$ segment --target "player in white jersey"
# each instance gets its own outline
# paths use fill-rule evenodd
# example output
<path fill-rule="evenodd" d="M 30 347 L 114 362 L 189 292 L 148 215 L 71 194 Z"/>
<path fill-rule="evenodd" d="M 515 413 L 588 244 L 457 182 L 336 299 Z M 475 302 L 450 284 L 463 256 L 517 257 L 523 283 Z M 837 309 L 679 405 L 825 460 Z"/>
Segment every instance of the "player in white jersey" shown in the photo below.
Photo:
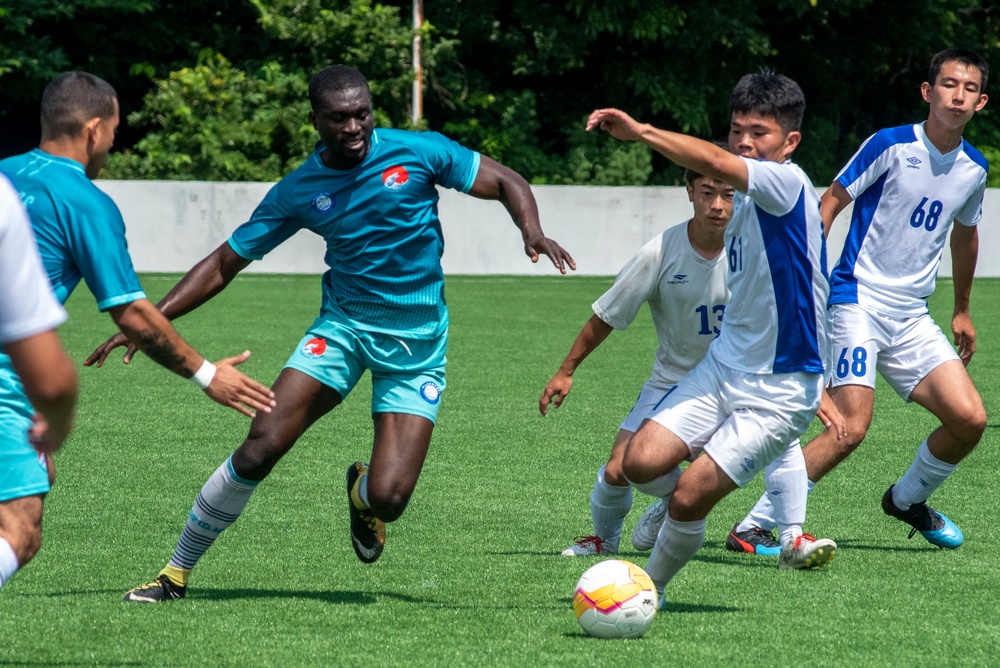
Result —
<path fill-rule="evenodd" d="M 0 344 L 18 377 L 0 367 L 0 385 L 20 385 L 36 411 L 27 436 L 37 452 L 16 447 L 25 434 L 0 434 L 0 587 L 37 553 L 40 542 L 41 494 L 33 494 L 25 485 L 24 468 L 34 468 L 44 475 L 47 468 L 50 481 L 54 473 L 48 454 L 58 449 L 69 434 L 72 425 L 77 392 L 77 376 L 75 366 L 65 352 L 54 329 L 66 320 L 66 314 L 55 298 L 41 262 L 28 219 L 17 193 L 5 177 L 0 176 Z"/>
<path fill-rule="evenodd" d="M 740 193 L 725 236 L 731 298 L 719 338 L 712 342 L 705 358 L 664 396 L 626 446 L 622 468 L 629 482 L 642 492 L 671 500 L 646 569 L 659 592 L 694 555 L 704 542 L 705 518 L 715 504 L 774 460 L 807 428 L 820 405 L 827 348 L 825 305 L 829 290 L 825 269 L 825 252 L 818 198 L 808 176 L 788 160 L 802 138 L 798 131 L 805 105 L 803 93 L 794 81 L 769 71 L 743 76 L 731 95 L 730 153 L 708 142 L 639 123 L 619 110 L 597 109 L 588 119 L 587 129 L 602 128 L 620 140 L 642 141 L 678 164 L 731 185 Z M 835 543 L 800 533 L 801 528 L 782 531 L 781 567 L 798 568 L 824 565 L 835 554 Z M 694 460 L 677 479 L 677 465 L 693 456 Z"/>
<path fill-rule="evenodd" d="M 865 437 L 872 420 L 876 369 L 904 400 L 919 403 L 943 423 L 920 444 L 914 462 L 900 480 L 883 494 L 882 511 L 911 525 L 931 543 L 944 548 L 958 548 L 965 538 L 954 522 L 926 505 L 926 501 L 978 443 L 987 423 L 982 400 L 965 369 L 975 351 L 975 331 L 969 313 L 969 299 L 978 250 L 978 226 L 989 167 L 982 155 L 961 137 L 968 122 L 986 103 L 987 64 L 980 55 L 967 50 L 949 49 L 935 55 L 920 93 L 930 107 L 926 123 L 882 130 L 867 139 L 822 198 L 822 214 L 826 228 L 851 201 L 855 201 L 851 225 L 841 258 L 831 276 L 831 396 L 847 422 L 848 437 L 836 442 L 823 433 L 804 447 L 808 476 L 815 483 L 853 452 Z M 925 300 L 934 291 L 935 277 L 952 220 L 957 221 L 951 236 L 955 301 L 952 326 L 957 352 L 931 318 Z M 739 526 L 746 528 L 766 527 L 773 519 L 766 495 Z"/>

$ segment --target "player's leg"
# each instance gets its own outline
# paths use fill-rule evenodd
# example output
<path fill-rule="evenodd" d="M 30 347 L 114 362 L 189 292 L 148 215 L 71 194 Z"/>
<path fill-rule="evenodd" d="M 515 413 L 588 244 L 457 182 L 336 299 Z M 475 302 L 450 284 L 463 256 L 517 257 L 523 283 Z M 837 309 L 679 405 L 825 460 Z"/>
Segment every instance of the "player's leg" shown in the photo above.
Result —
<path fill-rule="evenodd" d="M 41 545 L 43 499 L 44 495 L 37 494 L 28 496 L 10 499 L 0 502 L 0 587 L 13 576 L 15 572 L 25 565 L 35 556 Z"/>
<path fill-rule="evenodd" d="M 625 448 L 634 431 L 619 429 L 612 447 L 609 459 L 598 471 L 596 480 L 590 496 L 590 507 L 594 531 L 592 535 L 577 537 L 575 544 L 562 551 L 562 556 L 587 556 L 599 554 L 612 554 L 617 553 L 624 521 L 632 505 L 632 490 L 622 469 Z"/>
<path fill-rule="evenodd" d="M 191 570 L 224 530 L 236 521 L 259 483 L 309 426 L 341 402 L 341 394 L 294 368 L 285 367 L 273 386 L 276 404 L 270 413 L 259 412 L 252 422 L 249 435 L 241 445 L 211 476 L 200 491 L 190 512 L 174 552 L 167 565 L 155 580 L 126 593 L 124 600 L 134 602 L 156 602 L 184 597 Z"/>
<path fill-rule="evenodd" d="M 959 462 L 976 447 L 985 429 L 987 417 L 982 400 L 960 360 L 950 360 L 939 365 L 920 381 L 909 395 L 909 399 L 924 407 L 943 423 L 921 443 L 911 465 L 902 478 L 884 494 L 882 504 L 885 513 L 912 525 L 911 537 L 918 531 L 931 543 L 940 547 L 955 548 L 964 543 L 964 537 L 957 525 L 941 513 L 927 506 L 926 501 L 956 469 Z"/>

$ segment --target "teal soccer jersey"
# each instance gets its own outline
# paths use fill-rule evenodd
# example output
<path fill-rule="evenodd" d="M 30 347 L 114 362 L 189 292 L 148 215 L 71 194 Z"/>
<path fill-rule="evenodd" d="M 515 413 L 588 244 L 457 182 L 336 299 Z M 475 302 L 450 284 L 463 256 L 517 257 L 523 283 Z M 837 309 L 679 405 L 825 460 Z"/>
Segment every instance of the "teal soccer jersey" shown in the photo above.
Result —
<path fill-rule="evenodd" d="M 360 330 L 423 339 L 435 338 L 447 329 L 448 320 L 440 261 L 444 246 L 437 208 L 437 184 L 467 193 L 475 182 L 481 156 L 437 133 L 380 129 L 373 131 L 369 153 L 361 163 L 350 170 L 333 170 L 321 162 L 322 145 L 303 164 L 273 187 L 246 223 L 235 230 L 228 242 L 236 253 L 247 259 L 257 260 L 301 229 L 309 229 L 325 239 L 328 270 L 323 277 L 322 319 L 345 323 Z"/>
<path fill-rule="evenodd" d="M 117 305 L 130 303 L 144 296 L 127 251 L 124 223 L 115 203 L 91 182 L 80 163 L 37 150 L 0 161 L 0 172 L 10 179 L 21 198 L 29 215 L 43 265 L 58 301 L 64 303 L 82 278 L 95 296 L 102 311 Z M 27 431 L 33 410 L 6 355 L 0 354 L 0 466 L 6 473 L 0 481 L 0 500 L 49 491 L 47 474 L 27 440 Z"/>

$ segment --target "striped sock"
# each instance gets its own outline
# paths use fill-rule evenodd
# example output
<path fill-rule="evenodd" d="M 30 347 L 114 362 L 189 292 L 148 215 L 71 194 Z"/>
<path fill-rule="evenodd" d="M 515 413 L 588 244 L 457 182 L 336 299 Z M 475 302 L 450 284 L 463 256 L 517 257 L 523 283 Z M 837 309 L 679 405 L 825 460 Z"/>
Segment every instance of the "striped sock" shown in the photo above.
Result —
<path fill-rule="evenodd" d="M 4 539 L 0 537 L 0 588 L 6 582 L 15 574 L 19 567 L 19 563 L 16 554 L 8 542 Z"/>
<path fill-rule="evenodd" d="M 259 482 L 242 479 L 234 472 L 230 457 L 213 473 L 200 492 L 190 513 L 174 553 L 169 562 L 169 566 L 189 571 L 214 542 L 222 531 L 236 521 Z M 164 573 L 171 576 L 165 568 Z M 184 573 L 183 580 L 187 579 Z"/>

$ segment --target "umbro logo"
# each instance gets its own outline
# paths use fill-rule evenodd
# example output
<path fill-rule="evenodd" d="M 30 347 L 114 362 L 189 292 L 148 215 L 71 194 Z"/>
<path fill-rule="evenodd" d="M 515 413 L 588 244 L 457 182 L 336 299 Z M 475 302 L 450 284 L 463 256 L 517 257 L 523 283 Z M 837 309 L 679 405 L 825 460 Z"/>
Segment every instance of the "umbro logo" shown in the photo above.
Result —
<path fill-rule="evenodd" d="M 918 165 L 919 165 L 923 162 L 919 158 L 915 157 L 910 157 L 905 160 L 909 163 L 908 168 L 915 169 L 919 169 Z"/>
<path fill-rule="evenodd" d="M 687 276 L 683 274 L 673 275 L 673 280 L 667 281 L 668 284 L 681 284 L 688 283 Z"/>

